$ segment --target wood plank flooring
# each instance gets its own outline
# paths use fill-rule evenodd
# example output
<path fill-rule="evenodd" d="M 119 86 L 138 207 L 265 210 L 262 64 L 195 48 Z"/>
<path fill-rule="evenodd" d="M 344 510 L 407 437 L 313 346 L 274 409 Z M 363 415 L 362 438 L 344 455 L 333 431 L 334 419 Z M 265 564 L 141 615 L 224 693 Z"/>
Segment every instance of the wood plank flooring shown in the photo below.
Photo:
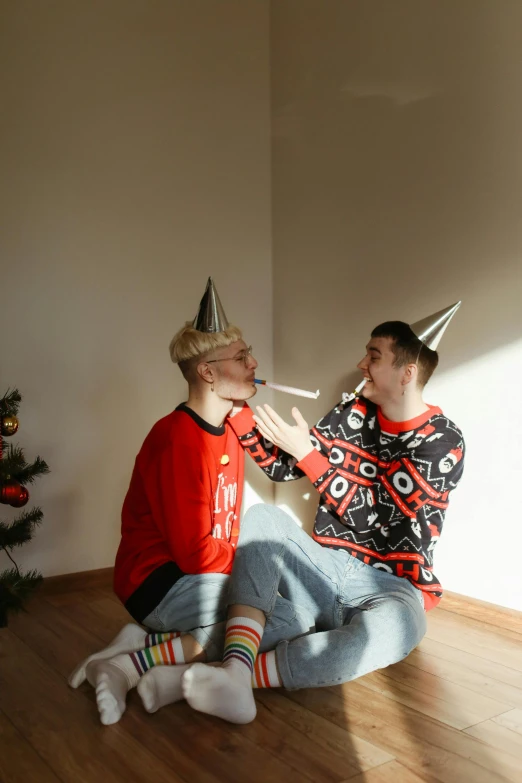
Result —
<path fill-rule="evenodd" d="M 412 783 L 439 781 L 443 783 L 522 782 L 522 624 L 516 612 L 505 619 L 490 607 L 482 612 L 476 601 L 467 612 L 463 602 L 451 597 L 428 615 L 428 633 L 419 647 L 403 662 L 340 687 L 290 692 L 279 690 L 257 692 L 258 716 L 254 723 L 239 728 L 193 711 L 184 703 L 170 706 L 151 716 L 144 712 L 135 693 L 130 694 L 127 711 L 118 725 L 104 728 L 99 722 L 92 690 L 87 683 L 74 692 L 65 680 L 78 661 L 110 640 L 129 617 L 110 589 L 110 576 L 99 572 L 94 580 L 76 580 L 66 588 L 53 581 L 32 600 L 29 613 L 12 619 L 8 629 L 0 629 L 0 783 L 198 783 L 244 783 L 309 783 Z"/>

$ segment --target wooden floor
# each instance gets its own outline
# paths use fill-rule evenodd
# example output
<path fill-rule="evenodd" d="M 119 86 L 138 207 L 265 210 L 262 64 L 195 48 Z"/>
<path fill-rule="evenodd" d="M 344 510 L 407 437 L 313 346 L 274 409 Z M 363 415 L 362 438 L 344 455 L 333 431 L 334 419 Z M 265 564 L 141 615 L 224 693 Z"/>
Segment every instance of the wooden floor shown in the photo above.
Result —
<path fill-rule="evenodd" d="M 298 781 L 368 783 L 417 783 L 423 781 L 490 783 L 497 781 L 522 782 L 522 627 L 519 621 L 505 622 L 493 612 L 480 619 L 460 615 L 450 600 L 429 615 L 429 630 L 423 642 L 404 662 L 344 686 L 288 693 L 281 691 L 257 692 L 258 716 L 255 722 L 245 727 L 232 726 L 193 711 L 184 703 L 173 705 L 151 716 L 144 712 L 136 692 L 130 695 L 127 711 L 119 724 L 106 728 L 99 724 L 92 690 L 87 684 L 75 692 L 67 686 L 66 676 L 81 659 L 110 640 L 128 617 L 103 580 L 94 589 L 43 592 L 31 602 L 30 613 L 13 619 L 8 629 L 0 629 L 0 780 L 4 783 L 148 783 L 285 782 Z"/>

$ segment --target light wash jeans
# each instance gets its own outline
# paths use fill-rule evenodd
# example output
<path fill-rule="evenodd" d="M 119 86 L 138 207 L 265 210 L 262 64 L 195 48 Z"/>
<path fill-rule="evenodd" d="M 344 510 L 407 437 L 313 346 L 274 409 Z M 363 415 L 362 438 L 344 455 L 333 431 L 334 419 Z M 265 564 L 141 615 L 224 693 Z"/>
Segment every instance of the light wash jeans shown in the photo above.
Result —
<path fill-rule="evenodd" d="M 227 575 L 216 573 L 207 573 L 196 575 L 185 575 L 176 583 L 153 611 L 143 621 L 143 625 L 153 631 L 176 631 L 189 632 L 205 651 L 207 662 L 222 660 L 226 624 L 227 590 L 231 578 Z M 314 621 L 308 612 L 292 605 L 287 599 L 276 597 L 270 619 L 266 626 L 260 651 L 272 650 L 280 641 L 294 638 L 313 630 Z"/>
<path fill-rule="evenodd" d="M 366 564 L 344 551 L 323 547 L 296 525 L 290 517 L 278 508 L 267 505 L 255 505 L 248 511 L 242 521 L 241 531 L 230 581 L 228 603 L 247 605 L 263 611 L 269 623 L 277 605 L 278 593 L 313 618 L 317 631 L 293 640 L 279 642 L 276 647 L 277 666 L 285 688 L 292 689 L 334 685 L 354 679 L 374 670 L 386 667 L 405 658 L 420 642 L 426 631 L 426 623 L 422 593 L 407 580 Z"/>

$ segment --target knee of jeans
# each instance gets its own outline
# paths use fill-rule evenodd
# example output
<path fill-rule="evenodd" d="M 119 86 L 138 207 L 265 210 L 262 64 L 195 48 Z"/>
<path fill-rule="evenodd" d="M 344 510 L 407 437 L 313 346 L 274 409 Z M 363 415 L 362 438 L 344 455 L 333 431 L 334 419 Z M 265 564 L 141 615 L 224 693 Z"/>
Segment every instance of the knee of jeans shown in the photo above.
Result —
<path fill-rule="evenodd" d="M 296 614 L 295 625 L 299 634 L 306 634 L 315 631 L 315 618 L 310 612 L 303 608 L 295 605 L 295 616 Z"/>
<path fill-rule="evenodd" d="M 420 642 L 426 633 L 427 627 L 425 612 L 419 601 L 413 596 L 411 600 L 395 601 L 390 608 L 390 627 L 394 628 L 399 643 L 397 660 L 401 660 L 409 654 Z"/>
<path fill-rule="evenodd" d="M 263 517 L 277 523 L 284 525 L 288 523 L 294 525 L 292 518 L 284 511 L 278 507 L 270 504 L 262 503 L 257 503 L 250 507 L 244 516 L 244 520 L 250 522 L 254 519 L 259 519 L 259 517 Z"/>
<path fill-rule="evenodd" d="M 159 632 L 164 632 L 166 629 L 165 624 L 159 615 L 157 608 L 141 621 L 141 625 L 143 625 L 148 631 Z"/>
<path fill-rule="evenodd" d="M 388 643 L 387 648 L 394 662 L 402 660 L 419 644 L 426 632 L 427 627 L 424 609 L 416 597 L 401 591 L 372 600 L 360 607 L 362 612 L 356 615 L 354 620 L 362 623 L 366 630 L 369 644 L 379 644 L 384 628 L 388 636 Z"/>
<path fill-rule="evenodd" d="M 244 515 L 241 521 L 241 532 L 244 532 L 245 528 L 252 526 L 257 526 L 263 523 L 263 518 L 267 513 L 267 505 L 262 503 L 257 503 L 249 508 Z"/>
<path fill-rule="evenodd" d="M 277 602 L 273 612 L 270 617 L 271 625 L 275 628 L 285 626 L 292 629 L 292 637 L 302 635 L 310 632 L 315 629 L 315 619 L 311 612 L 303 607 L 288 602 L 282 603 Z"/>
<path fill-rule="evenodd" d="M 264 541 L 273 542 L 281 541 L 285 536 L 286 521 L 293 525 L 292 520 L 286 514 L 276 507 L 268 504 L 256 504 L 247 511 L 242 520 L 241 525 L 240 539 L 243 544 L 250 539 L 256 542 Z"/>

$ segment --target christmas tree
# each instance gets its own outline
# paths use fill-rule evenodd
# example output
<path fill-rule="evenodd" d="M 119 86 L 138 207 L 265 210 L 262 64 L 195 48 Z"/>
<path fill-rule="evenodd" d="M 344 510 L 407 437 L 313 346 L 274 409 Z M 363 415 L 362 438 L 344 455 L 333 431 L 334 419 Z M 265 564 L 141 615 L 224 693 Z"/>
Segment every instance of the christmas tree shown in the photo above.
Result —
<path fill-rule="evenodd" d="M 17 389 L 7 392 L 0 401 L 0 503 L 17 508 L 25 506 L 30 498 L 26 485 L 31 483 L 39 476 L 49 471 L 47 464 L 38 456 L 32 463 L 26 462 L 23 449 L 11 444 L 6 445 L 3 439 L 15 434 L 19 425 L 17 414 L 22 399 Z M 11 554 L 13 549 L 31 540 L 35 527 L 42 522 L 43 514 L 40 508 L 35 507 L 29 511 L 25 511 L 9 522 L 0 521 L 0 551 L 4 551 L 13 566 L 0 572 L 0 627 L 6 627 L 9 612 L 17 612 L 24 608 L 24 601 L 42 579 L 41 574 L 35 570 L 21 572 Z"/>

